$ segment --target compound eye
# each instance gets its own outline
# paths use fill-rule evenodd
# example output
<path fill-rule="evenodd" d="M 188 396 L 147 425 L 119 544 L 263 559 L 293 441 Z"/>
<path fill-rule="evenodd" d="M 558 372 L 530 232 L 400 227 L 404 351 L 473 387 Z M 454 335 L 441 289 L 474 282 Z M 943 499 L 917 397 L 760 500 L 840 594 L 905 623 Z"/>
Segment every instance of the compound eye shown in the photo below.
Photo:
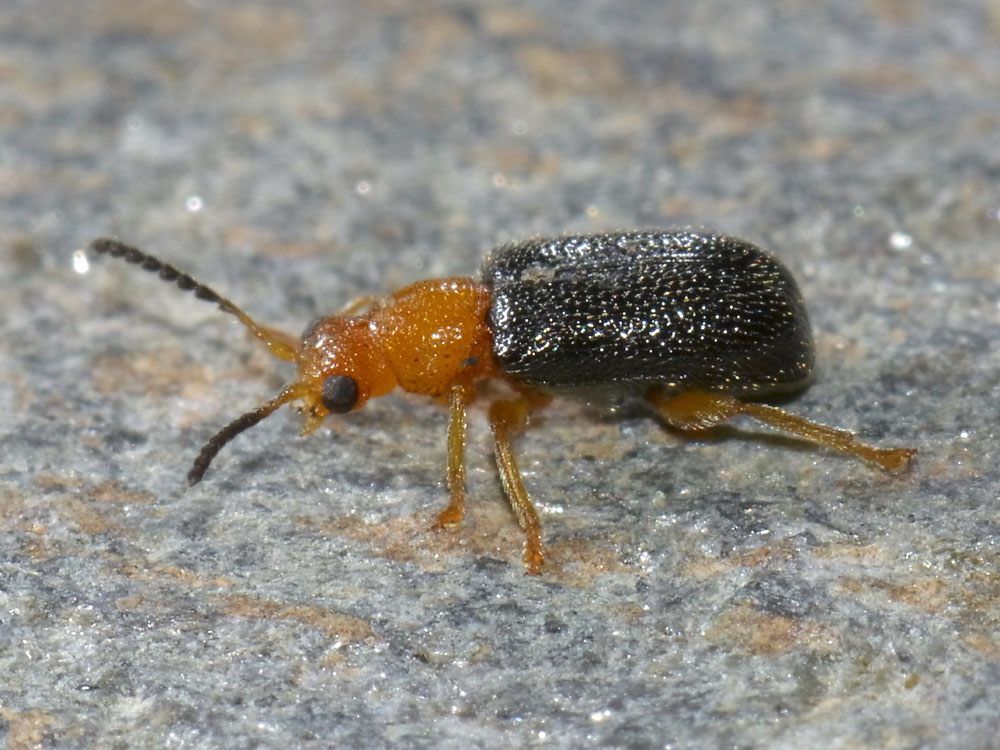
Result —
<path fill-rule="evenodd" d="M 332 413 L 345 413 L 353 410 L 358 398 L 358 390 L 356 381 L 351 377 L 344 375 L 334 375 L 325 379 L 322 388 L 321 400 L 324 406 Z"/>

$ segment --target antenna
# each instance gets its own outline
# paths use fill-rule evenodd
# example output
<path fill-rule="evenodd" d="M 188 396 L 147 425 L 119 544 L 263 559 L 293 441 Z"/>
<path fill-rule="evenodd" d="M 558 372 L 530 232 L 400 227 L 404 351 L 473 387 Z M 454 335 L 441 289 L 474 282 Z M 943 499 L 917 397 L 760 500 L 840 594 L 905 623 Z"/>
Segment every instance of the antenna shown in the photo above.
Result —
<path fill-rule="evenodd" d="M 260 326 L 241 309 L 209 287 L 171 265 L 134 247 L 109 238 L 100 238 L 91 242 L 89 249 L 98 254 L 105 254 L 139 266 L 144 270 L 157 273 L 162 280 L 176 284 L 181 290 L 193 292 L 198 299 L 217 304 L 220 309 L 235 316 L 262 341 L 267 345 L 272 354 L 285 361 L 297 361 L 297 353 L 294 339 L 277 331 Z"/>
<path fill-rule="evenodd" d="M 199 299 L 216 304 L 222 310 L 235 316 L 260 339 L 267 345 L 272 354 L 286 361 L 298 361 L 297 343 L 291 336 L 272 329 L 260 326 L 241 309 L 209 287 L 171 265 L 134 247 L 109 238 L 99 238 L 90 243 L 89 249 L 98 254 L 115 257 L 138 266 L 144 270 L 157 273 L 162 280 L 175 284 L 183 291 L 190 291 Z M 223 428 L 204 445 L 188 474 L 188 483 L 194 485 L 202 479 L 210 464 L 221 449 L 236 436 L 260 422 L 284 404 L 303 396 L 306 390 L 300 383 L 293 383 L 282 389 L 278 396 L 254 410 L 243 415 Z"/>
<path fill-rule="evenodd" d="M 254 410 L 243 415 L 227 425 L 209 440 L 202 448 L 187 476 L 190 486 L 200 482 L 212 461 L 221 449 L 230 441 L 242 432 L 254 426 L 274 412 L 283 404 L 301 397 L 303 389 L 299 384 L 295 383 L 285 387 L 277 397 Z"/>

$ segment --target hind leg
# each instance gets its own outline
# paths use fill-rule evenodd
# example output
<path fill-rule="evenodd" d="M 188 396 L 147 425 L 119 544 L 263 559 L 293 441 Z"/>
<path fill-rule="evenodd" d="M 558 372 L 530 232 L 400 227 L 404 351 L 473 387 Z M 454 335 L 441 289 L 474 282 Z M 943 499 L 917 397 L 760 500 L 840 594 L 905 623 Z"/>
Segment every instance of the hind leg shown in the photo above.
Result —
<path fill-rule="evenodd" d="M 880 449 L 857 441 L 852 433 L 807 420 L 772 406 L 740 400 L 726 394 L 716 393 L 693 392 L 667 397 L 654 388 L 646 395 L 647 399 L 667 423 L 679 429 L 696 431 L 714 426 L 738 415 L 744 415 L 813 443 L 858 457 L 887 471 L 900 471 L 908 466 L 917 452 L 913 449 Z"/>

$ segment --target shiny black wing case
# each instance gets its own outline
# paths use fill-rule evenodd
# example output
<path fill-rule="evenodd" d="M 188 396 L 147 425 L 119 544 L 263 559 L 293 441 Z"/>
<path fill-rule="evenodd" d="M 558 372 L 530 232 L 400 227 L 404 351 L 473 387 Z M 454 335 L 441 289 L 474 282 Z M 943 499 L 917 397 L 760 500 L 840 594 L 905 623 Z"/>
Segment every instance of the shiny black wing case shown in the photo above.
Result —
<path fill-rule="evenodd" d="M 618 383 L 660 383 L 677 390 L 712 390 L 733 393 L 769 393 L 793 390 L 809 381 L 814 361 L 814 347 L 807 315 L 799 290 L 787 269 L 763 250 L 738 238 L 685 231 L 642 231 L 530 240 L 497 248 L 485 260 L 481 279 L 493 290 L 489 319 L 493 335 L 493 353 L 501 369 L 524 384 L 563 388 L 611 385 Z"/>

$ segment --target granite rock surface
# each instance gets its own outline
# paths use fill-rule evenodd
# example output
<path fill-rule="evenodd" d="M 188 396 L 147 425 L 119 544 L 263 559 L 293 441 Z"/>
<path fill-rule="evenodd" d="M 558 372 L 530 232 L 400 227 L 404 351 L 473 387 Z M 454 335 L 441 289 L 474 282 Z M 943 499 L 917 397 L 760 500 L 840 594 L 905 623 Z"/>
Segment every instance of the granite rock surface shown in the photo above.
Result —
<path fill-rule="evenodd" d="M 9 0 L 0 10 L 0 733 L 8 747 L 727 748 L 1000 748 L 1000 12 L 997 2 L 583 2 L 245 3 L 228 0 Z M 896 476 L 739 421 L 694 441 L 632 410 L 611 412 L 557 400 L 515 445 L 541 517 L 549 562 L 539 578 L 523 575 L 520 532 L 499 488 L 483 409 L 470 410 L 468 519 L 452 532 L 429 530 L 444 502 L 446 410 L 430 401 L 395 393 L 301 438 L 299 416 L 287 408 L 228 445 L 201 484 L 187 489 L 184 476 L 200 445 L 225 423 L 269 398 L 293 375 L 229 317 L 122 263 L 74 257 L 94 236 L 113 235 L 156 253 L 232 298 L 260 321 L 290 332 L 364 294 L 383 294 L 422 277 L 472 275 L 491 246 L 529 236 L 661 226 L 704 226 L 770 247 L 797 275 L 816 332 L 819 369 L 813 387 L 784 406 L 800 415 L 855 431 L 870 443 L 919 449 L 913 470 Z"/>

